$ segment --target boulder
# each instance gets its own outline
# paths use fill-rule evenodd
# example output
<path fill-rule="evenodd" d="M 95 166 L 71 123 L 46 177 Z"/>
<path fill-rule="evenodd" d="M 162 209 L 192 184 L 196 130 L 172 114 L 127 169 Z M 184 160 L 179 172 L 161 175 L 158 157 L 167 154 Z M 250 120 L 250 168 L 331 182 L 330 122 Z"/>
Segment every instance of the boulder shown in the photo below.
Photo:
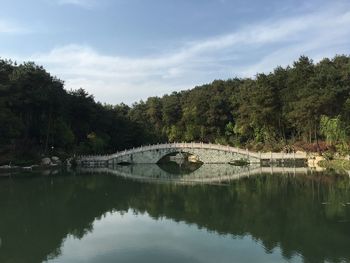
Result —
<path fill-rule="evenodd" d="M 65 164 L 67 167 L 71 167 L 72 166 L 71 162 L 72 160 L 73 159 L 69 158 L 65 160 Z"/>
<path fill-rule="evenodd" d="M 42 159 L 41 162 L 42 165 L 50 165 L 51 163 L 51 159 L 47 157 L 46 157 Z"/>
<path fill-rule="evenodd" d="M 308 161 L 308 166 L 311 168 L 313 168 L 317 170 L 317 171 L 321 171 L 325 169 L 321 167 L 320 168 L 319 163 L 320 161 L 324 161 L 326 159 L 322 156 L 314 156 L 316 157 L 309 158 Z"/>
<path fill-rule="evenodd" d="M 59 158 L 60 157 L 54 156 L 51 157 L 51 162 L 54 164 L 60 164 L 61 162 Z"/>
<path fill-rule="evenodd" d="M 325 161 L 325 158 L 322 156 L 317 156 L 315 159 L 315 163 L 317 164 L 321 161 Z"/>

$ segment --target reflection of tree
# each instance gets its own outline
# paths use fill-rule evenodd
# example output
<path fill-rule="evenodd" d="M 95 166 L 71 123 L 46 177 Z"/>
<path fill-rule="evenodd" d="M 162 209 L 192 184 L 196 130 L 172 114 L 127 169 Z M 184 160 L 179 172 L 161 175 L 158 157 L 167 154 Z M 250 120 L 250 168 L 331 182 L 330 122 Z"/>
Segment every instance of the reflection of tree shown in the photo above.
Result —
<path fill-rule="evenodd" d="M 202 163 L 194 163 L 186 161 L 183 161 L 180 166 L 178 163 L 174 162 L 169 162 L 159 163 L 158 165 L 161 169 L 170 174 L 175 174 L 180 175 L 189 174 L 193 172 L 201 167 Z"/>
<path fill-rule="evenodd" d="M 324 176 L 295 177 L 281 176 L 257 176 L 236 181 L 225 187 L 200 185 L 194 186 L 181 186 L 169 184 L 143 184 L 109 176 L 65 176 L 52 178 L 42 177 L 27 179 L 3 180 L 0 185 L 0 206 L 1 212 L 0 233 L 3 243 L 0 255 L 0 262 L 41 262 L 47 257 L 59 254 L 62 241 L 69 234 L 80 238 L 92 229 L 93 221 L 109 211 L 126 211 L 131 208 L 140 213 L 146 212 L 155 219 L 162 217 L 194 224 L 212 231 L 235 236 L 251 235 L 263 243 L 267 251 L 272 251 L 276 246 L 280 247 L 284 256 L 288 259 L 296 253 L 302 254 L 306 262 L 321 262 L 325 260 L 336 262 L 342 259 L 350 260 L 350 253 L 348 246 L 350 239 L 350 226 L 346 220 L 350 218 L 350 209 L 342 204 L 350 200 L 349 184 L 347 179 L 332 180 Z"/>

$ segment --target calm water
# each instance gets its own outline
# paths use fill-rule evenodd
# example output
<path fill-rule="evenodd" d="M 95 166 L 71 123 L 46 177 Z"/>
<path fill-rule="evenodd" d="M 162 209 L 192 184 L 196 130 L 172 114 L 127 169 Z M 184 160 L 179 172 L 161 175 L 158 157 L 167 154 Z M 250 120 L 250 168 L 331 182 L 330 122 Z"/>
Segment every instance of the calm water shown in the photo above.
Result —
<path fill-rule="evenodd" d="M 153 166 L 119 168 L 113 171 L 82 171 L 78 173 L 61 173 L 53 175 L 24 175 L 0 179 L 0 262 L 144 262 L 342 262 L 350 262 L 350 177 L 288 170 L 284 173 L 273 174 L 251 169 L 250 174 L 242 170 L 233 172 L 240 176 L 233 176 L 232 167 L 206 166 L 195 174 L 187 173 L 180 176 L 168 176 Z M 199 183 L 200 177 L 209 179 Z M 211 181 L 215 176 L 222 179 Z"/>

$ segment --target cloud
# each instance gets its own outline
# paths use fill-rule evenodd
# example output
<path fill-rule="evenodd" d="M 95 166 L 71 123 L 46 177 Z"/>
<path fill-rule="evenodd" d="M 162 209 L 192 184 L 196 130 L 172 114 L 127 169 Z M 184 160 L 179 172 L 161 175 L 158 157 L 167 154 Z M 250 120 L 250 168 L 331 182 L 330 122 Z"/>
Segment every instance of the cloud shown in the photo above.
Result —
<path fill-rule="evenodd" d="M 123 102 L 130 103 L 149 96 L 161 95 L 172 91 L 191 88 L 195 85 L 206 83 L 219 78 L 228 78 L 238 76 L 253 76 L 258 72 L 268 72 L 278 65 L 284 66 L 291 63 L 303 54 L 308 55 L 317 60 L 325 56 L 333 56 L 338 53 L 349 53 L 350 39 L 350 8 L 341 7 L 299 16 L 267 21 L 258 24 L 245 27 L 235 32 L 198 41 L 184 43 L 181 48 L 163 53 L 137 58 L 103 54 L 88 46 L 82 45 L 69 45 L 55 48 L 47 53 L 37 53 L 23 60 L 31 60 L 43 65 L 51 72 L 66 81 L 67 89 L 82 87 L 94 95 L 99 101 L 113 103 Z"/>
<path fill-rule="evenodd" d="M 60 5 L 73 5 L 89 9 L 95 6 L 96 3 L 95 0 L 57 0 L 57 3 Z"/>
<path fill-rule="evenodd" d="M 28 30 L 21 26 L 11 21 L 0 20 L 0 35 L 1 33 L 12 34 L 17 34 L 24 33 L 28 32 Z"/>

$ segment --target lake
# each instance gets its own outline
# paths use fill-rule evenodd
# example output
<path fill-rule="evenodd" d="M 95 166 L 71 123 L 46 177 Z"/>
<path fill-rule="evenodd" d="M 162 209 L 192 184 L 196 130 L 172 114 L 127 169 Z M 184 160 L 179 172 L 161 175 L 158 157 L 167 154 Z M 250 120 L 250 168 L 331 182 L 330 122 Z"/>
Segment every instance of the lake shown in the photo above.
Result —
<path fill-rule="evenodd" d="M 174 167 L 159 167 L 155 165 L 117 166 L 112 169 L 81 169 L 77 171 L 47 173 L 47 174 L 26 173 L 0 178 L 0 263 L 23 262 L 169 262 L 350 262 L 350 176 L 327 172 L 312 172 L 305 168 L 237 167 L 226 165 L 204 165 L 199 168 L 189 168 L 173 174 Z"/>

